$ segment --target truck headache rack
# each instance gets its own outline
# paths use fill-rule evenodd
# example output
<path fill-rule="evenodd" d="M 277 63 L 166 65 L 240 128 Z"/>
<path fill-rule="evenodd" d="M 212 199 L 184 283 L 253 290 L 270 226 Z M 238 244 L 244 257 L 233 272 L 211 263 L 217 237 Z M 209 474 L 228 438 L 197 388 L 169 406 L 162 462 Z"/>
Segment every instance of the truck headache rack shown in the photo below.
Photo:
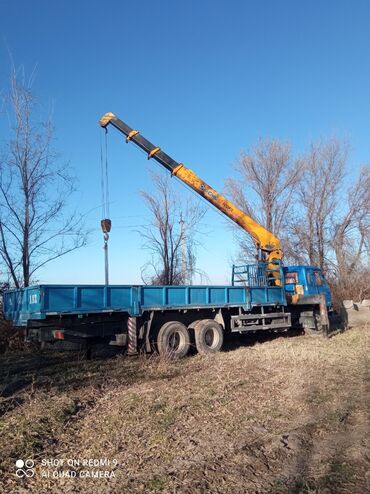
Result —
<path fill-rule="evenodd" d="M 239 284 L 249 287 L 254 287 L 273 286 L 277 284 L 276 282 L 279 281 L 279 286 L 284 286 L 283 282 L 284 278 L 282 264 L 278 261 L 271 263 L 261 263 L 249 265 L 243 265 L 237 266 L 233 265 L 232 270 L 232 286 Z M 271 267 L 273 263 L 273 267 Z"/>

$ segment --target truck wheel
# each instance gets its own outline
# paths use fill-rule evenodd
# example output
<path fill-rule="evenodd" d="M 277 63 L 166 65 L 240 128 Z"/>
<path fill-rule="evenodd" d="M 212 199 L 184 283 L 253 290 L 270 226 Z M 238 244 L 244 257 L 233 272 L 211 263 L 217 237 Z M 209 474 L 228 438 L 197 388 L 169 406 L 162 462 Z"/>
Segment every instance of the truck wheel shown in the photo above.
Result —
<path fill-rule="evenodd" d="M 171 358 L 181 358 L 187 355 L 190 347 L 190 337 L 186 326 L 179 322 L 175 321 L 171 321 L 164 324 L 159 331 L 157 338 L 157 343 L 159 354 L 162 356 L 168 356 Z"/>
<path fill-rule="evenodd" d="M 202 320 L 197 323 L 194 327 L 196 348 L 197 348 L 199 354 L 205 354 L 216 353 L 221 349 L 223 342 L 224 335 L 222 327 L 215 321 L 211 319 L 206 320 Z"/>
<path fill-rule="evenodd" d="M 323 327 L 321 319 L 320 313 L 315 312 L 315 321 L 316 329 L 317 333 L 322 334 L 323 332 Z"/>
<path fill-rule="evenodd" d="M 331 326 L 322 323 L 322 318 L 320 313 L 315 313 L 316 327 L 319 334 L 323 336 L 328 336 L 329 328 Z M 329 319 L 328 317 L 328 321 L 329 323 Z"/>
<path fill-rule="evenodd" d="M 322 322 L 321 324 L 321 318 L 320 313 L 314 312 L 313 315 L 311 328 L 310 326 L 305 327 L 304 329 L 305 335 L 314 336 L 321 336 L 324 334 Z"/>

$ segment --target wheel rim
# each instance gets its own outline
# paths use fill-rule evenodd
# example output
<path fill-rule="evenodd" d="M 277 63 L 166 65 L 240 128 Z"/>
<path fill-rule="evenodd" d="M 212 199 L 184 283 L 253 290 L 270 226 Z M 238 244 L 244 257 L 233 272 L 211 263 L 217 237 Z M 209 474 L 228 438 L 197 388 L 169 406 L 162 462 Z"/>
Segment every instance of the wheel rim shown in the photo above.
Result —
<path fill-rule="evenodd" d="M 169 353 L 175 353 L 183 349 L 184 343 L 184 338 L 182 334 L 178 331 L 174 330 L 175 331 L 171 332 L 168 338 L 168 345 L 167 345 Z"/>
<path fill-rule="evenodd" d="M 212 348 L 216 347 L 218 343 L 218 335 L 216 331 L 212 328 L 207 329 L 204 336 L 204 341 L 207 346 L 207 347 Z"/>

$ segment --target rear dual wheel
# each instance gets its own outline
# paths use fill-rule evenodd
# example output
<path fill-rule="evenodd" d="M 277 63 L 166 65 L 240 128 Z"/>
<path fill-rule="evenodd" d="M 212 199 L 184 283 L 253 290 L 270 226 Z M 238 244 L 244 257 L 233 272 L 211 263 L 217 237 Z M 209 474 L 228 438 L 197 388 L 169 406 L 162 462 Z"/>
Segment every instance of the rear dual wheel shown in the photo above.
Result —
<path fill-rule="evenodd" d="M 185 325 L 177 321 L 171 321 L 164 324 L 159 330 L 157 338 L 157 344 L 159 355 L 175 359 L 182 358 L 188 354 L 190 347 L 190 338 L 189 331 Z M 195 342 L 198 353 L 203 355 L 217 352 L 222 348 L 224 335 L 223 328 L 215 321 L 211 319 L 198 320 L 193 326 L 195 337 Z"/>
<path fill-rule="evenodd" d="M 207 354 L 219 352 L 222 346 L 224 334 L 223 329 L 217 322 L 211 319 L 207 319 L 205 320 L 201 320 L 196 323 L 194 327 L 195 339 L 196 347 L 199 354 Z"/>
<path fill-rule="evenodd" d="M 159 331 L 157 338 L 157 342 L 158 350 L 160 355 L 175 359 L 186 356 L 190 348 L 190 338 L 188 328 L 183 324 L 176 321 L 171 321 L 164 324 Z"/>

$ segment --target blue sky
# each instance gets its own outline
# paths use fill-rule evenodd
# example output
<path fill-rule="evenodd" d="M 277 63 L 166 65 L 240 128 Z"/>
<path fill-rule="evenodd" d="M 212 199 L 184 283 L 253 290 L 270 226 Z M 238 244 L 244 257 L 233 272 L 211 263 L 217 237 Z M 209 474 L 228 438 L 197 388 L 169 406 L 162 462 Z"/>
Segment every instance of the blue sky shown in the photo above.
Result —
<path fill-rule="evenodd" d="M 10 66 L 9 50 L 16 65 L 23 65 L 29 74 L 36 67 L 36 77 L 33 87 L 46 111 L 52 107 L 57 138 L 56 145 L 79 177 L 79 191 L 73 202 L 88 217 L 88 225 L 94 229 L 89 246 L 48 266 L 39 275 L 41 281 L 51 283 L 103 283 L 103 253 L 100 226 L 100 131 L 97 121 L 103 113 L 111 110 L 179 161 L 183 162 L 217 189 L 222 190 L 225 178 L 233 174 L 232 166 L 242 149 L 247 149 L 260 137 L 274 137 L 290 140 L 298 154 L 312 139 L 335 134 L 349 139 L 352 145 L 350 167 L 357 170 L 360 164 L 369 161 L 370 151 L 369 128 L 370 104 L 370 2 L 360 0 L 293 1 L 189 0 L 185 2 L 164 0 L 135 2 L 82 0 L 60 2 L 47 0 L 0 0 L 0 91 L 6 90 Z M 140 269 L 149 255 L 140 247 L 140 237 L 135 231 L 135 225 L 148 222 L 148 214 L 138 193 L 139 189 L 152 190 L 148 169 L 159 169 L 153 162 L 148 163 L 135 146 L 126 146 L 119 134 L 112 129 L 109 136 L 110 211 L 113 224 L 110 242 L 111 281 L 115 283 L 140 283 Z M 205 228 L 208 233 L 199 252 L 198 266 L 206 272 L 213 283 L 225 283 L 229 281 L 230 262 L 236 248 L 230 231 L 218 214 L 210 210 L 205 219 Z"/>

